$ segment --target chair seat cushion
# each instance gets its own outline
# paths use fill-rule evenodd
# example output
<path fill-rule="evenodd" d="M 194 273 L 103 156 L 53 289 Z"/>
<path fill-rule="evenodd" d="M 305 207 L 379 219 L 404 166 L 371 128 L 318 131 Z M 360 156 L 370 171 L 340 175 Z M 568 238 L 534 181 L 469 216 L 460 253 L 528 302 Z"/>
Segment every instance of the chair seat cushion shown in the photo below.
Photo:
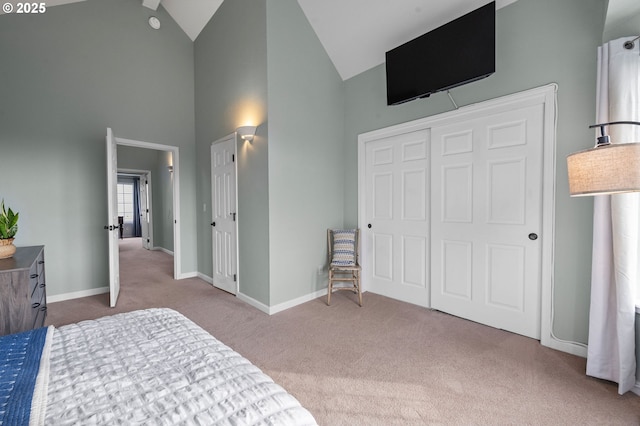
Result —
<path fill-rule="evenodd" d="M 331 267 L 356 266 L 355 243 L 356 229 L 350 229 L 348 230 L 333 230 L 333 241 Z"/>

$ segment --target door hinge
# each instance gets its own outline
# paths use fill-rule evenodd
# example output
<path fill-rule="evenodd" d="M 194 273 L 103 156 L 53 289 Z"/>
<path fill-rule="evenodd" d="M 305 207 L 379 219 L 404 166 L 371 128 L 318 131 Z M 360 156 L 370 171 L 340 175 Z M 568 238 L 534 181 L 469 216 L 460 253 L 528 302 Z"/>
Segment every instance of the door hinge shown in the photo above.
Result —
<path fill-rule="evenodd" d="M 233 277 L 233 281 L 236 282 L 237 282 L 237 274 L 234 274 Z"/>
<path fill-rule="evenodd" d="M 235 162 L 235 154 L 232 154 L 232 162 Z"/>
<path fill-rule="evenodd" d="M 234 223 L 236 220 L 236 213 L 234 212 L 235 213 L 231 213 L 231 214 L 233 218 Z"/>

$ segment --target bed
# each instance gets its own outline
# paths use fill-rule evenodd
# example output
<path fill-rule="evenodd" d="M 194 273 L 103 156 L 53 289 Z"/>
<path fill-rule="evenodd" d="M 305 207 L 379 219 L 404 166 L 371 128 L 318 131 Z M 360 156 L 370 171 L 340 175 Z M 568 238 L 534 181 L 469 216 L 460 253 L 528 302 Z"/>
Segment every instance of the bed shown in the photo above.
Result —
<path fill-rule="evenodd" d="M 55 328 L 49 327 L 0 338 L 0 425 L 25 424 L 69 425 L 73 424 L 238 425 L 316 425 L 312 415 L 291 395 L 255 366 L 178 312 L 168 309 L 149 309 L 110 316 Z"/>

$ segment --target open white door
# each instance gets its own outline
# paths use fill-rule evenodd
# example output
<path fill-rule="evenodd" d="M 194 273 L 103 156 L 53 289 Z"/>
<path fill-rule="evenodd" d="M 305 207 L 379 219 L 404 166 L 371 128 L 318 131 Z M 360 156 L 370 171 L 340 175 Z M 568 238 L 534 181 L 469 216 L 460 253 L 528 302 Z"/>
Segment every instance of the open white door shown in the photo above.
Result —
<path fill-rule="evenodd" d="M 237 278 L 237 249 L 236 204 L 236 169 L 235 162 L 236 138 L 234 134 L 213 143 L 211 147 L 212 207 L 212 220 L 213 280 L 214 286 L 230 293 L 236 294 L 238 285 Z"/>
<path fill-rule="evenodd" d="M 119 232 L 118 219 L 117 196 L 117 147 L 115 137 L 111 128 L 107 128 L 106 142 L 107 172 L 107 196 L 108 218 L 107 225 L 103 228 L 108 231 L 109 259 L 110 306 L 115 308 L 120 289 L 119 272 Z"/>
<path fill-rule="evenodd" d="M 140 176 L 139 186 L 140 212 L 141 235 L 143 248 L 150 250 L 149 222 L 149 214 L 148 191 L 148 173 Z"/>

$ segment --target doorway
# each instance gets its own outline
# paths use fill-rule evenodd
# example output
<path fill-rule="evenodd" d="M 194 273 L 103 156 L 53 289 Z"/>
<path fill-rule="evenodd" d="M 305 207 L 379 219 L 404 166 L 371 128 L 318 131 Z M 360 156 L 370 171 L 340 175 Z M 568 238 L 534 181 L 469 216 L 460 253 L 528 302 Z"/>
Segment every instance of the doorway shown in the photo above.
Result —
<path fill-rule="evenodd" d="M 164 212 L 161 216 L 157 215 L 154 225 L 149 232 L 153 235 L 152 245 L 149 249 L 158 249 L 173 255 L 173 279 L 179 279 L 181 272 L 180 222 L 179 161 L 179 151 L 178 147 L 116 137 L 112 129 L 107 128 L 107 168 L 109 223 L 105 228 L 110 231 L 109 243 L 110 287 L 110 304 L 113 308 L 116 304 L 120 288 L 119 246 L 118 201 L 117 182 L 119 166 L 128 169 L 148 169 L 154 171 L 154 188 L 163 190 L 155 197 L 150 197 L 156 213 Z M 157 159 L 153 167 L 141 167 L 135 161 L 141 161 L 134 155 L 121 156 L 118 154 L 132 149 L 149 153 Z"/>
<path fill-rule="evenodd" d="M 138 238 L 143 249 L 150 250 L 154 248 L 153 229 L 153 198 L 152 175 L 151 170 L 122 169 L 118 169 L 118 213 L 120 228 L 120 239 L 131 238 Z"/>

